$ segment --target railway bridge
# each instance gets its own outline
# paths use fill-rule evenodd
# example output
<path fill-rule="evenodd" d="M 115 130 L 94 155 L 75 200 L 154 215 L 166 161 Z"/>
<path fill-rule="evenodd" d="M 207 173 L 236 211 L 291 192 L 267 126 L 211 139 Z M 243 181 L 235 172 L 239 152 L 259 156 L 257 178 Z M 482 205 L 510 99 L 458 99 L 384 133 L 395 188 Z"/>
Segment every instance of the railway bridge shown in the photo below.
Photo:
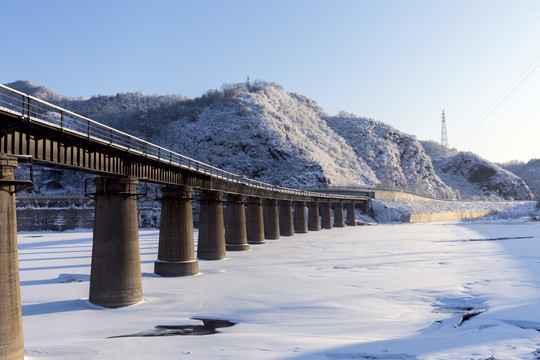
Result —
<path fill-rule="evenodd" d="M 155 273 L 162 276 L 185 276 L 198 274 L 198 259 L 217 260 L 226 258 L 226 252 L 248 250 L 250 246 L 279 238 L 335 226 L 356 225 L 355 207 L 367 208 L 368 196 L 331 194 L 286 188 L 253 180 L 210 166 L 112 128 L 0 84 L 0 359 L 23 359 L 24 353 L 17 246 L 17 233 L 15 199 L 17 191 L 32 185 L 32 180 L 16 179 L 14 170 L 20 162 L 28 162 L 32 166 L 43 166 L 97 174 L 94 191 L 89 195 L 95 198 L 95 209 L 89 301 L 97 305 L 114 308 L 135 304 L 143 299 L 137 217 L 137 184 L 142 181 L 161 184 L 162 204 L 158 254 L 155 264 Z M 200 202 L 199 235 L 195 254 L 192 206 L 194 199 Z M 344 206 L 348 210 L 344 218 Z"/>

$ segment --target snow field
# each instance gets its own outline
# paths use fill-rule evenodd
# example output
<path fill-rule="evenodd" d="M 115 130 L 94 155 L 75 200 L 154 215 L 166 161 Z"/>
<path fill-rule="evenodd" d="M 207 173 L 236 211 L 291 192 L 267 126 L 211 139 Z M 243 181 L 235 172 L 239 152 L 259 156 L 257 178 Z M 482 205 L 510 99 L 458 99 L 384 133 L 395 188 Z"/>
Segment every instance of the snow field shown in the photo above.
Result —
<path fill-rule="evenodd" d="M 348 227 L 286 237 L 257 246 L 246 252 L 229 252 L 226 261 L 200 261 L 200 274 L 192 277 L 160 278 L 153 274 L 153 263 L 157 257 L 158 231 L 140 230 L 140 237 L 144 302 L 127 308 L 105 309 L 88 304 L 88 296 L 92 232 L 42 233 L 19 233 L 19 250 L 25 345 L 28 359 L 366 359 L 485 359 L 492 355 L 498 359 L 532 359 L 540 343 L 540 316 L 540 282 L 537 277 L 540 270 L 540 224 L 532 222 L 476 222 L 409 224 Z M 239 323 L 217 334 L 204 336 L 132 337 L 110 339 L 106 337 L 130 334 L 152 329 L 156 325 L 200 324 L 191 317 L 219 318 Z M 486 311 L 458 325 L 464 312 L 460 306 Z"/>

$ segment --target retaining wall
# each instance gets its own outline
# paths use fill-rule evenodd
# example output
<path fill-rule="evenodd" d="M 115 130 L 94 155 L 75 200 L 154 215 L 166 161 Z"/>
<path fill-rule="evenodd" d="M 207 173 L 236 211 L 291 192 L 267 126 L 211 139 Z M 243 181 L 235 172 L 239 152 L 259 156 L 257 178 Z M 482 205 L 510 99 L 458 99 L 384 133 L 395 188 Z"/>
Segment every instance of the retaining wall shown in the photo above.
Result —
<path fill-rule="evenodd" d="M 497 211 L 487 210 L 489 211 L 454 211 L 450 212 L 428 213 L 413 213 L 403 216 L 403 222 L 415 223 L 440 221 L 457 220 L 475 218 L 477 218 L 497 213 Z"/>
<path fill-rule="evenodd" d="M 78 229 L 92 229 L 94 225 L 94 208 L 17 208 L 17 231 L 62 231 Z M 159 228 L 160 214 L 160 209 L 140 207 L 138 208 L 139 228 Z"/>

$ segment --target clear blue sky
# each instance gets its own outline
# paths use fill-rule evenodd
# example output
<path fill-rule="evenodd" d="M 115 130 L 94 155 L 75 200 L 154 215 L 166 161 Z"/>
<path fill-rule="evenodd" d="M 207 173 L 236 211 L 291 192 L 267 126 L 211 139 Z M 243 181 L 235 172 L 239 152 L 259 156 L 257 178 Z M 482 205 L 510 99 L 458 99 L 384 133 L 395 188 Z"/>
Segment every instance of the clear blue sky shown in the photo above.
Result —
<path fill-rule="evenodd" d="M 188 0 L 105 1 L 41 0 L 0 0 L 2 47 L 0 83 L 28 80 L 68 96 L 86 96 L 135 91 L 152 94 L 177 93 L 195 97 L 212 88 L 220 88 L 222 84 L 246 81 L 247 77 L 277 82 L 288 91 L 300 93 L 314 99 L 331 115 L 342 110 L 386 122 L 421 139 L 440 140 L 441 111 L 445 108 L 450 145 L 477 153 L 491 161 L 526 160 L 540 157 L 540 0 Z"/>

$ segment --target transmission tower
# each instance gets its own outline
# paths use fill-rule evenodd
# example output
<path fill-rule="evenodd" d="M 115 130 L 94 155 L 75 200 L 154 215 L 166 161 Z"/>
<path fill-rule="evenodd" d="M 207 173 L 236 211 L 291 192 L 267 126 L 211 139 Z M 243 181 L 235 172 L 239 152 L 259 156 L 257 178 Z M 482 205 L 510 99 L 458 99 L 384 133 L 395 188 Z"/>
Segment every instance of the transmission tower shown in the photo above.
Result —
<path fill-rule="evenodd" d="M 444 110 L 442 110 L 442 114 L 441 135 L 441 141 L 440 143 L 442 151 L 442 155 L 444 156 L 448 156 L 448 150 L 449 146 L 448 139 L 446 124 L 445 115 Z"/>

